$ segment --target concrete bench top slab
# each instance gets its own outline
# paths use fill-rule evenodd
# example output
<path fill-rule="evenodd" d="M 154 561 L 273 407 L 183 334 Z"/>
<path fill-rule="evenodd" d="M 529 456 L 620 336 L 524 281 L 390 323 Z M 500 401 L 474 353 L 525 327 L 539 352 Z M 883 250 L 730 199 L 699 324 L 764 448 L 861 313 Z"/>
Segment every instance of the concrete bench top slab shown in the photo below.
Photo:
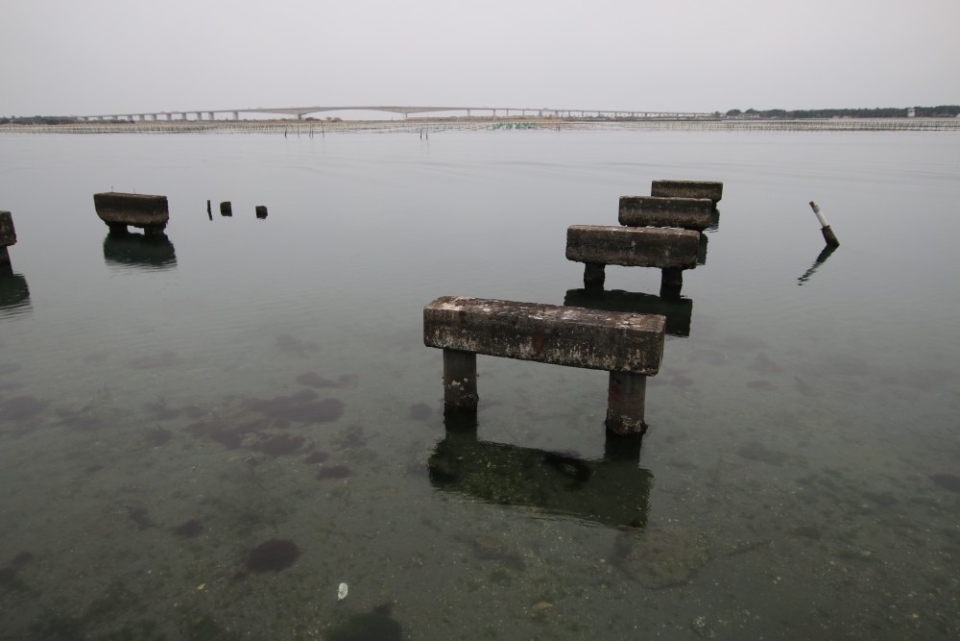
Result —
<path fill-rule="evenodd" d="M 650 376 L 658 372 L 663 355 L 665 320 L 663 316 L 586 309 L 455 296 L 444 296 L 433 301 L 424 308 L 424 344 L 432 347 L 575 367 L 640 374 Z"/>
<path fill-rule="evenodd" d="M 699 248 L 700 234 L 691 230 L 610 226 L 573 225 L 569 227 L 567 234 L 566 259 L 578 262 L 649 267 L 664 269 L 692 269 L 696 267 Z"/>
<path fill-rule="evenodd" d="M 645 196 L 622 196 L 619 201 L 619 221 L 621 225 L 637 227 L 651 226 L 656 227 L 673 227 L 693 230 L 701 232 L 710 226 L 714 207 L 712 200 L 705 198 L 669 198 Z"/>
<path fill-rule="evenodd" d="M 715 204 L 722 199 L 723 183 L 715 181 L 664 180 L 659 180 L 652 183 L 651 196 L 664 197 L 708 198 Z"/>

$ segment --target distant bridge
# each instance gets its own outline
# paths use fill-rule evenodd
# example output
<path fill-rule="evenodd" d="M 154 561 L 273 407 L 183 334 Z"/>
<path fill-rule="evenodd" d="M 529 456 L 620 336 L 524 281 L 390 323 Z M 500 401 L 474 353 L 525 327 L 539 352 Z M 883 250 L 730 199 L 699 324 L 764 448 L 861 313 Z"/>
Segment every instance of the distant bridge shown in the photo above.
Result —
<path fill-rule="evenodd" d="M 394 106 L 313 106 L 308 107 L 251 108 L 239 109 L 171 111 L 79 116 L 77 120 L 86 121 L 111 120 L 145 121 L 152 120 L 216 120 L 219 114 L 221 120 L 240 120 L 240 114 L 270 114 L 292 116 L 302 119 L 309 114 L 350 111 L 366 111 L 399 114 L 406 118 L 412 115 L 447 113 L 471 117 L 475 114 L 508 117 L 524 117 L 528 116 L 565 118 L 588 117 L 623 119 L 698 119 L 715 117 L 712 113 L 648 111 L 625 111 L 570 109 L 493 107 Z"/>

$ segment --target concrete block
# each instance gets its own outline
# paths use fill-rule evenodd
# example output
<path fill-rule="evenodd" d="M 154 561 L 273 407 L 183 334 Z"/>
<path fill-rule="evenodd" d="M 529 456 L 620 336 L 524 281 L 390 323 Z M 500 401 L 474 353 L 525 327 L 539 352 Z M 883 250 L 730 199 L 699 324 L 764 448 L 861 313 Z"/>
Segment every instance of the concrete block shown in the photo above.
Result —
<path fill-rule="evenodd" d="M 709 199 L 715 204 L 722 199 L 723 182 L 709 181 L 667 180 L 659 180 L 652 183 L 651 196 L 658 197 L 703 198 Z"/>
<path fill-rule="evenodd" d="M 662 316 L 644 315 L 465 297 L 445 296 L 435 300 L 424 308 L 424 344 L 431 347 L 567 366 L 650 375 L 658 373 L 663 353 L 665 320 Z"/>
<path fill-rule="evenodd" d="M 163 231 L 169 221 L 169 213 L 167 197 L 157 195 L 132 194 L 112 192 L 94 194 L 94 201 L 97 214 L 113 231 L 126 231 L 127 226 L 142 228 L 145 233 L 159 233 Z"/>
<path fill-rule="evenodd" d="M 700 233 L 689 230 L 603 226 L 573 225 L 567 229 L 566 259 L 579 262 L 628 266 L 653 267 L 663 269 L 692 269 L 697 266 Z"/>
<path fill-rule="evenodd" d="M 706 198 L 673 198 L 638 196 L 621 196 L 619 203 L 619 221 L 621 225 L 636 227 L 665 227 L 689 229 L 700 232 L 709 227 L 714 207 L 713 201 Z"/>
<path fill-rule="evenodd" d="M 17 240 L 16 234 L 11 213 L 6 211 L 0 211 L 0 247 L 7 247 L 16 244 Z"/>

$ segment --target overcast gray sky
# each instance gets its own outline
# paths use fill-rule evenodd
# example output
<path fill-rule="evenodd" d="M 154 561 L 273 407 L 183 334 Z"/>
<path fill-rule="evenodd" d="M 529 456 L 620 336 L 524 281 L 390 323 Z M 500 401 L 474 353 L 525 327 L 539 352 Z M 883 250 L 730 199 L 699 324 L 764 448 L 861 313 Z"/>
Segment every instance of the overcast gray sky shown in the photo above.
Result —
<path fill-rule="evenodd" d="M 5 0 L 0 11 L 0 115 L 62 115 L 320 105 L 430 105 L 693 111 L 739 109 L 906 106 L 960 103 L 960 0 L 742 0 L 735 2 L 700 0 L 337 0 L 216 1 L 192 0 Z"/>

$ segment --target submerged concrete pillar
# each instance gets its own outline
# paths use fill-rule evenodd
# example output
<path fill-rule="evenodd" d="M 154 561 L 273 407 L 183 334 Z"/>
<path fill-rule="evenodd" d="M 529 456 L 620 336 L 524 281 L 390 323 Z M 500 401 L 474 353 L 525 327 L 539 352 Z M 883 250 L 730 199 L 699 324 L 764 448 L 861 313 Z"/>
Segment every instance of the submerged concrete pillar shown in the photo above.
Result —
<path fill-rule="evenodd" d="M 646 380 L 647 376 L 628 372 L 611 371 L 609 376 L 608 403 L 606 425 L 611 432 L 622 435 L 629 434 L 642 434 L 648 429 L 644 419 Z"/>
<path fill-rule="evenodd" d="M 445 412 L 475 412 L 477 408 L 479 397 L 477 392 L 476 353 L 446 348 L 443 351 L 443 379 Z"/>

